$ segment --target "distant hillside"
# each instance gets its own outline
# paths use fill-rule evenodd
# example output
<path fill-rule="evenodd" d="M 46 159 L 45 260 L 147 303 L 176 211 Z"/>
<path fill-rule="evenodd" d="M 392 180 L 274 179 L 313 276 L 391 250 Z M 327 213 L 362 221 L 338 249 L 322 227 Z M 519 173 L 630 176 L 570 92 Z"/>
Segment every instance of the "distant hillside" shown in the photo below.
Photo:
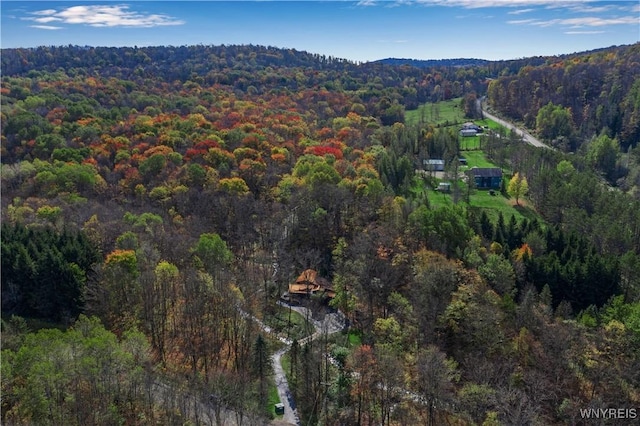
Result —
<path fill-rule="evenodd" d="M 36 48 L 4 49 L 0 51 L 0 67 L 5 77 L 37 77 L 42 74 L 61 72 L 71 75 L 91 75 L 137 82 L 142 79 L 155 79 L 166 83 L 196 81 L 208 87 L 217 84 L 230 87 L 245 94 L 248 90 L 264 93 L 270 90 L 285 90 L 298 91 L 304 88 L 323 87 L 327 90 L 357 92 L 356 102 L 367 107 L 380 104 L 385 111 L 396 104 L 407 109 L 415 109 L 423 102 L 460 97 L 465 87 L 479 94 L 486 94 L 486 72 L 479 67 L 463 75 L 456 75 L 457 68 L 440 66 L 437 79 L 431 69 L 413 67 L 401 67 L 378 63 L 358 64 L 342 59 L 290 49 L 248 45 L 230 45 L 225 46 L 180 46 L 130 47 L 46 46 Z M 389 120 L 399 119 L 403 114 L 392 114 Z M 368 115 L 379 116 L 371 110 Z M 436 86 L 440 86 L 435 94 Z"/>
<path fill-rule="evenodd" d="M 417 59 L 395 58 L 387 58 L 375 61 L 371 63 L 379 63 L 389 65 L 408 65 L 420 68 L 439 67 L 456 67 L 479 66 L 485 65 L 492 62 L 484 59 L 468 58 L 444 59 L 419 60 Z"/>
<path fill-rule="evenodd" d="M 623 149 L 637 145 L 640 135 L 640 80 L 640 43 L 627 46 L 613 47 L 568 55 L 549 57 L 542 63 L 537 65 L 530 63 L 520 68 L 517 72 L 503 73 L 489 85 L 488 100 L 491 105 L 510 118 L 524 122 L 527 127 L 539 129 L 539 112 L 544 106 L 564 108 L 568 115 L 567 126 L 562 132 L 556 129 L 546 135 L 547 141 L 558 140 L 565 144 L 565 149 L 576 150 L 585 142 L 604 131 L 611 136 L 617 138 Z"/>

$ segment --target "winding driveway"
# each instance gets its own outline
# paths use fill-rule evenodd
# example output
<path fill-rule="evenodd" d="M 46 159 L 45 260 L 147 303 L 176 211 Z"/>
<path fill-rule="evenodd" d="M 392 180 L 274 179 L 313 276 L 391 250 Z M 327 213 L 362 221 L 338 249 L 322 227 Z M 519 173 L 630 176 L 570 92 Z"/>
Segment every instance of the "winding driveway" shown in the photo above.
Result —
<path fill-rule="evenodd" d="M 301 424 L 293 397 L 289 388 L 287 379 L 281 362 L 282 356 L 291 348 L 292 341 L 281 336 L 276 337 L 286 345 L 271 356 L 276 386 L 280 401 L 284 406 L 284 415 L 282 420 L 291 425 L 301 426 Z M 291 306 L 283 302 L 278 302 L 279 305 L 289 308 L 307 318 L 311 321 L 315 329 L 314 333 L 304 338 L 299 340 L 298 344 L 303 345 L 311 341 L 324 334 L 331 334 L 339 332 L 345 327 L 345 320 L 344 315 L 339 312 L 327 313 L 322 321 L 313 319 L 311 311 L 307 308 L 300 306 Z M 272 334 L 273 330 L 256 317 L 240 310 L 242 316 L 251 319 L 257 323 L 263 331 Z"/>
<path fill-rule="evenodd" d="M 292 395 L 290 391 L 285 373 L 281 363 L 281 358 L 289 349 L 292 342 L 288 341 L 287 346 L 276 352 L 272 357 L 273 367 L 277 389 L 280 400 L 285 405 L 285 412 L 283 420 L 293 425 L 301 425 Z M 315 328 L 316 332 L 298 341 L 301 346 L 323 335 L 324 333 L 329 334 L 340 332 L 345 327 L 345 317 L 339 312 L 334 312 L 326 314 L 322 321 L 313 319 L 311 311 L 307 308 L 299 306 L 291 306 L 282 302 L 277 302 L 282 306 L 289 308 L 311 321 Z"/>
<path fill-rule="evenodd" d="M 290 346 L 286 346 L 272 355 L 272 362 L 277 390 L 279 398 L 284 407 L 284 412 L 283 421 L 289 424 L 298 426 L 301 424 L 295 406 L 295 402 L 290 391 L 284 370 L 281 363 L 282 356 L 289 350 Z"/>

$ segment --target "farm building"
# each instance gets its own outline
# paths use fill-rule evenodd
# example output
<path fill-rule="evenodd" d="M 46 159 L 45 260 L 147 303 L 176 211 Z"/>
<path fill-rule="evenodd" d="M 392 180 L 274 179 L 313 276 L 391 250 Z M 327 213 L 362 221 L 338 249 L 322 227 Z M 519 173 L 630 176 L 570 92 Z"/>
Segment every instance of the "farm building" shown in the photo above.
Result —
<path fill-rule="evenodd" d="M 479 126 L 472 122 L 467 122 L 462 125 L 461 130 L 474 130 L 479 133 L 480 133 L 483 131 L 482 127 Z"/>
<path fill-rule="evenodd" d="M 444 160 L 440 159 L 424 159 L 423 162 L 424 169 L 430 171 L 444 171 L 445 165 L 445 164 Z"/>
<path fill-rule="evenodd" d="M 502 170 L 499 168 L 482 168 L 474 167 L 467 171 L 468 178 L 473 178 L 475 183 L 475 187 L 479 189 L 499 189 L 501 185 L 502 181 Z"/>
<path fill-rule="evenodd" d="M 477 130 L 471 129 L 463 129 L 459 132 L 461 137 L 470 137 L 475 136 L 478 134 Z"/>
<path fill-rule="evenodd" d="M 479 126 L 472 122 L 468 122 L 463 124 L 459 132 L 462 137 L 469 137 L 476 136 L 478 133 L 482 133 L 483 131 L 482 127 Z"/>

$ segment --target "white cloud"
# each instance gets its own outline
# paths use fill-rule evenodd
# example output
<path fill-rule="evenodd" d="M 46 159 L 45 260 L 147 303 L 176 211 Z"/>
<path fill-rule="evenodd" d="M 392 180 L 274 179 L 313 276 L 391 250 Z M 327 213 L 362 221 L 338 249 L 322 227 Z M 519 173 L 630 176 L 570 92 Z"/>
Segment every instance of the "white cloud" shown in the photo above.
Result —
<path fill-rule="evenodd" d="M 612 5 L 597 6 L 593 6 L 580 4 L 572 7 L 569 9 L 575 12 L 584 13 L 601 13 L 611 11 L 613 7 Z"/>
<path fill-rule="evenodd" d="M 535 19 L 524 19 L 520 20 L 511 20 L 506 22 L 509 24 L 520 25 L 529 24 L 533 24 L 539 22 L 539 20 Z"/>
<path fill-rule="evenodd" d="M 31 28 L 41 29 L 48 30 L 60 30 L 64 28 L 62 27 L 52 26 L 44 25 L 32 25 Z"/>
<path fill-rule="evenodd" d="M 32 20 L 39 23 L 45 23 L 57 21 L 62 21 L 60 20 L 62 19 L 51 16 L 46 16 L 48 17 L 34 18 Z"/>
<path fill-rule="evenodd" d="M 58 10 L 54 9 L 48 9 L 29 13 L 34 17 L 23 18 L 42 24 L 43 23 L 55 22 L 67 24 L 82 24 L 97 27 L 141 27 L 146 28 L 160 26 L 181 25 L 186 22 L 167 15 L 131 11 L 129 5 L 120 4 L 122 5 L 85 5 L 73 6 Z"/>
<path fill-rule="evenodd" d="M 604 31 L 565 31 L 564 33 L 568 35 L 583 35 L 598 34 L 602 34 L 606 32 Z"/>
<path fill-rule="evenodd" d="M 49 15 L 57 13 L 55 9 L 45 9 L 47 10 L 36 11 L 31 13 L 31 14 L 36 15 Z"/>
<path fill-rule="evenodd" d="M 361 6 L 372 6 L 383 4 L 389 7 L 411 4 L 416 4 L 428 6 L 459 7 L 469 9 L 492 8 L 500 7 L 509 8 L 520 8 L 506 13 L 516 15 L 535 11 L 534 7 L 541 7 L 547 9 L 567 9 L 573 12 L 586 13 L 600 13 L 617 9 L 620 10 L 636 12 L 640 11 L 640 5 L 637 5 L 633 0 L 616 2 L 616 4 L 600 5 L 594 5 L 600 0 L 391 0 L 387 1 L 383 0 L 360 0 L 357 4 Z"/>
<path fill-rule="evenodd" d="M 396 0 L 392 2 L 387 2 L 387 7 L 396 7 L 400 6 L 409 5 L 413 4 L 415 2 L 412 0 Z"/>
<path fill-rule="evenodd" d="M 379 6 L 389 8 L 393 8 L 406 5 L 411 5 L 417 3 L 415 0 L 391 0 L 393 1 L 385 0 L 359 0 L 356 4 L 356 6 L 364 7 Z M 343 0 L 328 0 L 331 1 L 345 1 Z"/>
<path fill-rule="evenodd" d="M 610 18 L 594 17 L 587 17 L 546 20 L 548 21 L 539 20 L 529 24 L 542 27 L 548 27 L 558 25 L 577 27 L 597 27 L 613 25 L 624 25 L 633 24 L 638 25 L 639 19 L 636 17 L 626 16 L 628 17 L 614 17 Z"/>
<path fill-rule="evenodd" d="M 514 15 L 518 15 L 531 12 L 535 10 L 536 9 L 529 8 L 527 9 L 521 9 L 513 11 L 508 12 L 508 14 Z"/>

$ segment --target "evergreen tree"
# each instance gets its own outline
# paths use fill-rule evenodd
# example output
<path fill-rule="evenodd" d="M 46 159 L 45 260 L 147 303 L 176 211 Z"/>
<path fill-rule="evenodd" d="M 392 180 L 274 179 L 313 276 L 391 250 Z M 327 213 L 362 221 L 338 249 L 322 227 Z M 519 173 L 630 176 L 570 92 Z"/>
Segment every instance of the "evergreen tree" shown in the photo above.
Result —
<path fill-rule="evenodd" d="M 258 379 L 259 387 L 259 397 L 262 404 L 265 405 L 267 401 L 268 379 L 270 372 L 270 361 L 267 343 L 263 336 L 259 334 L 255 341 L 254 348 L 253 372 L 255 377 Z"/>
<path fill-rule="evenodd" d="M 504 217 L 501 210 L 498 215 L 498 219 L 494 229 L 493 237 L 493 241 L 498 243 L 503 246 L 505 246 L 506 239 L 505 234 L 506 236 L 506 230 L 505 226 Z"/>
<path fill-rule="evenodd" d="M 84 309 L 84 295 L 86 282 L 93 265 L 99 261 L 99 255 L 96 249 L 82 233 L 73 233 L 67 230 L 59 233 L 51 229 L 29 229 L 19 224 L 13 226 L 2 224 L 2 307 L 5 312 L 55 321 L 71 320 L 77 317 Z"/>

